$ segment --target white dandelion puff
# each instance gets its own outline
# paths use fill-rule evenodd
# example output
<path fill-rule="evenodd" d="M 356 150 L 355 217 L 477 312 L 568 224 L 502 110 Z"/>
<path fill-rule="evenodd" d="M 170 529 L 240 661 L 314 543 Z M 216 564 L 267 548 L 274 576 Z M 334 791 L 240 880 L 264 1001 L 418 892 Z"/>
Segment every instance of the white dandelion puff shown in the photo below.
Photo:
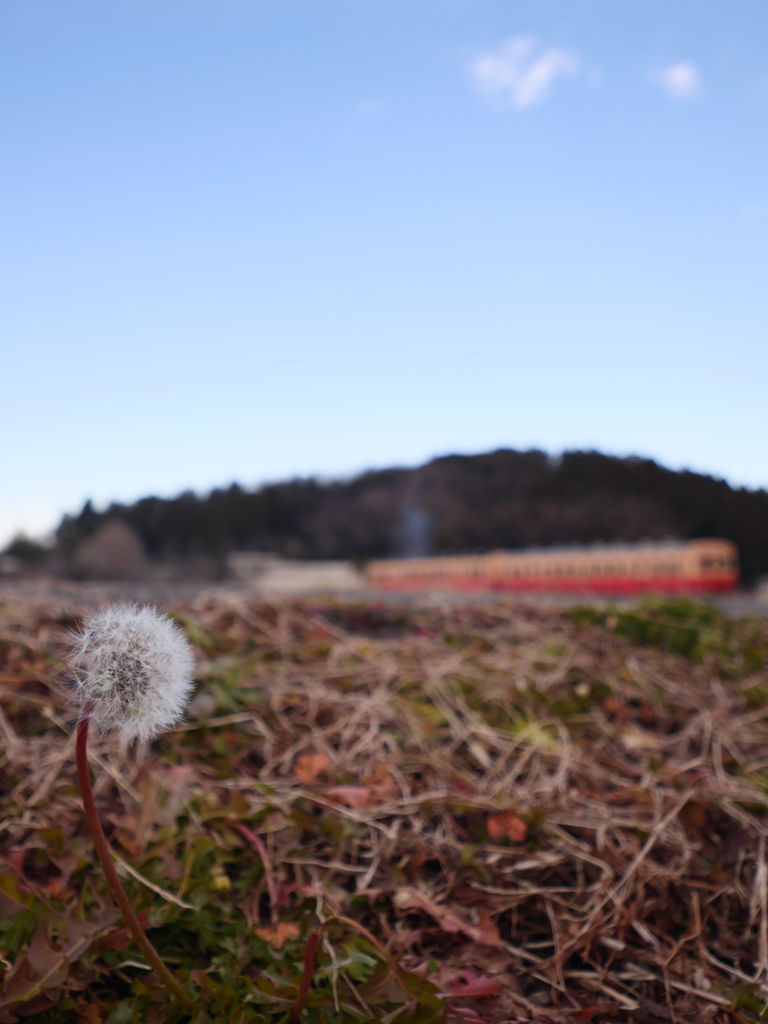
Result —
<path fill-rule="evenodd" d="M 74 680 L 75 696 L 99 733 L 118 728 L 127 739 L 150 740 L 176 723 L 183 715 L 193 690 L 192 677 L 193 657 L 192 650 L 179 626 L 152 608 L 119 604 L 88 615 L 84 620 L 81 631 L 71 639 L 71 662 L 76 672 Z"/>

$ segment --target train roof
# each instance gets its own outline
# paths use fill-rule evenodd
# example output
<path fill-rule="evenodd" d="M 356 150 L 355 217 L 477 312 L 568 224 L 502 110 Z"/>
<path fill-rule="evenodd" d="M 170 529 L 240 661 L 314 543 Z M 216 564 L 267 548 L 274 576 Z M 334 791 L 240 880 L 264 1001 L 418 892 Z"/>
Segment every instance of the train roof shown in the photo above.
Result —
<path fill-rule="evenodd" d="M 638 541 L 600 541 L 583 544 L 574 543 L 554 546 L 532 545 L 525 548 L 509 549 L 497 549 L 492 553 L 515 554 L 570 554 L 582 552 L 608 552 L 620 550 L 655 551 L 664 551 L 680 548 L 699 543 L 734 543 L 724 538 L 716 538 L 709 537 L 683 540 L 671 538 L 657 539 L 645 539 Z"/>
<path fill-rule="evenodd" d="M 725 538 L 706 537 L 683 540 L 671 538 L 657 539 L 646 539 L 631 542 L 613 541 L 607 542 L 601 541 L 588 544 L 572 544 L 548 546 L 531 545 L 525 548 L 509 549 L 494 549 L 490 551 L 478 552 L 447 553 L 415 556 L 403 556 L 372 560 L 377 564 L 389 562 L 410 562 L 475 558 L 487 558 L 495 556 L 562 556 L 604 554 L 624 552 L 635 552 L 639 554 L 666 553 L 688 549 L 697 545 L 723 544 L 736 551 L 736 544 Z"/>

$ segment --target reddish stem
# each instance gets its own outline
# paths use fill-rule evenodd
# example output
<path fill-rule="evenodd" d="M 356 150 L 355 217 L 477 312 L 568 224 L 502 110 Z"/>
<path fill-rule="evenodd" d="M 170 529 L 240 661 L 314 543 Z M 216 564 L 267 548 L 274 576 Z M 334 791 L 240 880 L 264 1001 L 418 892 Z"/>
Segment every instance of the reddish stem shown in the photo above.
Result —
<path fill-rule="evenodd" d="M 297 996 L 289 1018 L 290 1024 L 299 1024 L 301 1012 L 309 992 L 314 971 L 314 959 L 317 946 L 325 927 L 325 923 L 313 931 L 308 940 L 305 952 L 305 964 Z"/>
<path fill-rule="evenodd" d="M 278 899 L 273 872 L 266 848 L 261 838 L 246 826 L 236 821 L 230 821 L 231 826 L 235 828 L 250 844 L 261 859 L 265 875 L 270 901 L 271 919 L 274 924 L 278 908 Z"/>
<path fill-rule="evenodd" d="M 314 971 L 314 959 L 318 943 L 331 924 L 338 923 L 357 931 L 372 944 L 386 962 L 406 997 L 406 1003 L 410 1002 L 410 993 L 399 970 L 378 941 L 366 928 L 350 918 L 340 915 L 336 915 L 328 918 L 314 930 L 307 943 L 305 954 L 305 965 L 299 989 L 289 1020 L 289 1024 L 299 1024 L 301 1011 L 308 995 Z"/>
<path fill-rule="evenodd" d="M 166 986 L 190 1011 L 194 1011 L 194 1003 L 186 993 L 160 957 L 145 934 L 140 924 L 117 873 L 97 811 L 90 780 L 87 756 L 87 736 L 92 704 L 85 705 L 77 726 L 76 759 L 79 780 L 86 820 L 91 833 L 99 860 L 114 898 L 135 941 Z"/>

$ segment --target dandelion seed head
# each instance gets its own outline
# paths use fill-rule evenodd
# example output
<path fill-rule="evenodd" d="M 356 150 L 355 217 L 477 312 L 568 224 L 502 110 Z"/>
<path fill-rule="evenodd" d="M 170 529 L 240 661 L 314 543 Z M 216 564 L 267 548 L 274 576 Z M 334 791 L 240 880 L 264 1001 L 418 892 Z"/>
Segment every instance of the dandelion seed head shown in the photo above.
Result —
<path fill-rule="evenodd" d="M 82 707 L 91 706 L 91 721 L 99 733 L 118 728 L 126 738 L 150 740 L 176 723 L 184 713 L 193 689 L 191 674 L 193 665 L 192 650 L 179 626 L 152 608 L 118 604 L 90 614 L 84 619 L 82 629 L 71 638 L 71 662 L 75 671 L 75 698 Z"/>

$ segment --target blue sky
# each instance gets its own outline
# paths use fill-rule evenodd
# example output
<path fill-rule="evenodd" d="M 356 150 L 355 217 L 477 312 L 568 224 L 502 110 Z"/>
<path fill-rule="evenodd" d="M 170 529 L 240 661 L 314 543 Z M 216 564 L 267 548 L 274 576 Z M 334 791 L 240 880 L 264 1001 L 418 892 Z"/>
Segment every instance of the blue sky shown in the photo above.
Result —
<path fill-rule="evenodd" d="M 509 447 L 580 448 L 645 455 L 754 487 L 768 485 L 766 380 L 768 376 L 768 7 L 763 0 L 197 0 L 6 0 L 0 8 L 0 233 L 3 472 L 0 543 L 20 529 L 40 536 L 90 497 L 98 504 L 238 482 L 247 486 L 300 474 L 347 475 L 371 466 L 414 465 L 434 455 Z"/>

